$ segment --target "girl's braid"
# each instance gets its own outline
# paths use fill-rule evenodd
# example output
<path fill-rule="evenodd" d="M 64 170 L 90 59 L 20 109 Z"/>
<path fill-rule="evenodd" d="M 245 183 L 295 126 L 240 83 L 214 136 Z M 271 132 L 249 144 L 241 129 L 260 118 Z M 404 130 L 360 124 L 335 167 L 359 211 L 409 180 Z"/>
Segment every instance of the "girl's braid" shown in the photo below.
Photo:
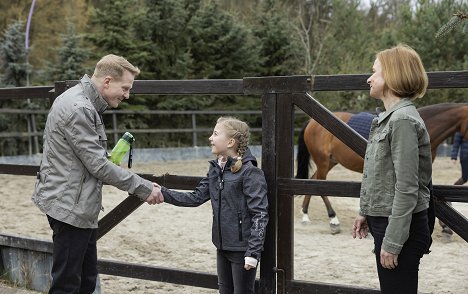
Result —
<path fill-rule="evenodd" d="M 238 147 L 237 152 L 241 158 L 242 157 L 243 157 L 248 146 L 250 134 L 249 135 L 248 128 L 245 132 L 237 131 L 236 134 L 235 138 L 238 142 Z"/>

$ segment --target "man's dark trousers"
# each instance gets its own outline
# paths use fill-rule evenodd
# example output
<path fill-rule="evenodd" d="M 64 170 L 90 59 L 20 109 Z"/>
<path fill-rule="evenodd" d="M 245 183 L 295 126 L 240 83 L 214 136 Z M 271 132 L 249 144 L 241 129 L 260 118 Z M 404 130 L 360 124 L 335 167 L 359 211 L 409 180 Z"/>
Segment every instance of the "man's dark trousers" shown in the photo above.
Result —
<path fill-rule="evenodd" d="M 52 284 L 48 294 L 69 294 L 73 293 L 90 294 L 94 292 L 96 286 L 97 274 L 97 252 L 96 245 L 97 229 L 86 229 L 75 227 L 52 218 L 48 215 L 48 220 L 53 232 L 53 251 Z"/>

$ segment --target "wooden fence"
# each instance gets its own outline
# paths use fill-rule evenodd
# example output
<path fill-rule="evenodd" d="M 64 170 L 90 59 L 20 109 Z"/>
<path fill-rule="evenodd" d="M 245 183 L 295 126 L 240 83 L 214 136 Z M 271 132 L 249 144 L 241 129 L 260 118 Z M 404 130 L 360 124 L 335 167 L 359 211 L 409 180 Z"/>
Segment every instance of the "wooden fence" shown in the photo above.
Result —
<path fill-rule="evenodd" d="M 133 134 L 154 134 L 177 133 L 186 133 L 191 135 L 192 141 L 191 147 L 199 146 L 199 134 L 211 132 L 213 128 L 200 127 L 197 121 L 197 117 L 204 115 L 211 115 L 215 116 L 228 115 L 232 116 L 247 115 L 253 115 L 261 118 L 261 110 L 239 110 L 235 111 L 217 110 L 186 110 L 182 111 L 168 110 L 145 110 L 141 111 L 127 110 L 107 110 L 104 114 L 105 121 L 107 121 L 106 117 L 110 116 L 111 128 L 106 129 L 106 134 L 113 137 L 113 142 L 117 142 L 121 135 L 127 131 Z M 28 145 L 29 155 L 41 153 L 43 130 L 38 128 L 38 121 L 44 123 L 49 110 L 12 109 L 0 109 L 0 114 L 13 115 L 20 115 L 26 122 L 28 128 L 27 131 L 4 132 L 0 132 L 0 138 L 28 138 Z M 135 129 L 118 129 L 119 116 L 124 115 L 133 115 L 131 114 L 146 115 L 150 115 L 155 117 L 160 116 L 171 116 L 178 115 L 190 117 L 190 128 L 157 128 Z M 262 133 L 262 128 L 250 128 L 251 133 Z M 299 111 L 295 114 L 301 116 L 305 116 L 305 112 Z M 295 132 L 301 129 L 296 127 Z M 201 143 L 206 146 L 206 141 Z"/>
<path fill-rule="evenodd" d="M 146 81 L 135 81 L 133 92 L 141 94 L 221 94 L 262 95 L 262 168 L 267 178 L 270 220 L 267 230 L 266 239 L 259 279 L 256 284 L 257 293 L 379 293 L 379 290 L 352 286 L 294 280 L 293 215 L 293 196 L 303 194 L 335 196 L 340 197 L 359 197 L 360 183 L 343 181 L 298 180 L 294 178 L 293 132 L 294 111 L 297 106 L 320 123 L 357 153 L 363 156 L 367 142 L 319 103 L 309 94 L 315 91 L 360 90 L 368 89 L 366 81 L 369 75 L 303 76 L 247 78 L 235 80 Z M 216 289 L 216 275 L 205 273 L 103 260 L 99 262 L 99 273 Z M 434 189 L 436 204 L 436 215 L 447 224 L 466 241 L 468 241 L 468 221 L 445 202 L 468 202 L 467 187 L 436 185 Z M 128 197 L 99 221 L 99 237 L 103 236 L 143 203 L 134 197 Z M 459 72 L 429 72 L 430 88 L 468 88 L 468 70 Z M 192 190 L 201 178 L 196 177 L 174 176 L 155 177 L 146 173 L 143 177 L 161 184 L 169 188 Z M 0 165 L 0 173 L 35 176 L 38 166 Z M 55 95 L 59 94 L 77 82 L 55 82 Z M 20 244 L 24 248 L 28 248 L 29 240 L 12 240 L 9 236 L 10 243 Z"/>

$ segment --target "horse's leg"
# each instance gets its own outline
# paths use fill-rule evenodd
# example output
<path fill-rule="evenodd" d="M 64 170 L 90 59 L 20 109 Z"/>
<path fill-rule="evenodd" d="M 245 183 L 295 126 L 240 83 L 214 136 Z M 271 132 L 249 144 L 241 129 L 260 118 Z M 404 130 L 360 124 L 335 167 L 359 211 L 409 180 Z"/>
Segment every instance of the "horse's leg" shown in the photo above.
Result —
<path fill-rule="evenodd" d="M 304 195 L 304 199 L 302 205 L 302 214 L 303 212 L 302 221 L 303 223 L 307 223 L 311 222 L 309 217 L 308 216 L 308 209 L 310 202 L 311 195 Z"/>
<path fill-rule="evenodd" d="M 327 210 L 328 216 L 330 220 L 329 225 L 330 223 L 330 229 L 332 234 L 336 234 L 340 232 L 341 231 L 340 227 L 340 223 L 338 218 L 327 196 L 321 196 L 323 201 L 325 205 Z"/>
<path fill-rule="evenodd" d="M 303 215 L 302 218 L 302 222 L 303 224 L 310 223 L 311 221 L 308 215 L 308 208 L 310 203 L 311 195 L 304 195 L 304 199 L 302 205 L 302 211 Z M 311 178 L 313 179 L 316 178 L 316 171 Z"/>
<path fill-rule="evenodd" d="M 445 237 L 450 240 L 451 236 L 453 235 L 453 231 L 444 223 L 439 219 L 439 223 L 442 229 L 442 232 Z M 461 177 L 452 185 L 462 185 L 467 181 L 464 181 L 463 177 Z M 451 202 L 448 202 L 449 205 L 451 205 Z"/>
<path fill-rule="evenodd" d="M 341 231 L 340 227 L 340 223 L 338 218 L 327 196 L 321 196 L 322 199 L 326 207 L 329 219 L 330 219 L 329 223 L 331 232 L 332 234 L 336 234 L 340 232 Z M 329 171 L 336 165 L 336 163 L 332 161 L 328 161 L 328 167 L 324 169 L 322 167 L 321 169 L 317 168 L 317 172 L 313 175 L 317 178 L 315 179 L 320 179 L 325 180 Z"/>
<path fill-rule="evenodd" d="M 444 223 L 439 219 L 439 223 L 442 229 L 442 232 L 445 237 L 450 240 L 451 236 L 453 235 L 453 231 Z M 463 185 L 465 182 L 463 178 L 464 177 L 460 177 L 453 185 Z M 449 204 L 451 205 L 450 201 Z"/>
<path fill-rule="evenodd" d="M 302 223 L 306 224 L 311 222 L 309 217 L 308 214 L 308 208 L 310 203 L 311 195 L 305 195 L 304 198 L 302 205 L 302 212 L 303 214 L 302 219 Z M 326 179 L 326 175 L 328 172 L 327 170 L 327 173 L 323 173 L 324 169 L 317 165 L 317 169 L 312 176 L 311 179 Z M 326 207 L 327 205 L 327 210 L 331 209 L 333 212 L 333 209 L 330 203 L 327 199 L 328 203 L 329 204 L 325 203 Z M 323 200 L 323 195 L 322 198 Z"/>

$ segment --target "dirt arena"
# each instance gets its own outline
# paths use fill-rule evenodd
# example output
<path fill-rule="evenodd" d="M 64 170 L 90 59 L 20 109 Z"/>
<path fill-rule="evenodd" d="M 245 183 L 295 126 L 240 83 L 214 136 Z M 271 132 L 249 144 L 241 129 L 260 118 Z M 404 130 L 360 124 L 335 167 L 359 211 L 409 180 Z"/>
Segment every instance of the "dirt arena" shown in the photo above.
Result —
<path fill-rule="evenodd" d="M 216 273 L 215 247 L 211 244 L 211 205 L 207 203 L 197 208 L 180 208 L 165 204 L 155 206 L 143 205 L 98 242 L 98 254 L 99 258 L 151 265 Z M 309 213 L 312 222 L 306 225 L 302 224 L 300 211 L 302 196 L 295 197 L 294 274 L 295 279 L 325 282 L 378 288 L 378 281 L 372 251 L 373 239 L 355 240 L 351 237 L 350 229 L 358 208 L 358 199 L 330 198 L 340 220 L 342 229 L 340 234 L 330 235 L 326 211 L 320 197 L 312 198 Z M 449 241 L 440 232 L 441 228 L 437 225 L 433 236 L 434 240 L 431 254 L 423 257 L 420 268 L 420 292 L 425 293 L 468 293 L 468 247 L 466 242 L 455 234 Z M 30 199 L 34 182 L 34 177 L 0 175 L 0 232 L 4 233 L 50 240 L 51 234 L 46 218 L 34 205 Z M 213 293 L 218 291 L 141 280 L 101 275 L 102 293 Z M 194 160 L 192 161 L 156 162 L 148 164 L 135 164 L 133 170 L 141 173 L 189 175 L 204 176 L 208 167 L 207 160 Z M 460 175 L 459 165 L 453 165 L 448 158 L 437 158 L 434 164 L 434 184 L 452 184 Z M 105 212 L 100 214 L 101 218 L 128 195 L 112 187 L 105 187 L 103 201 Z M 329 179 L 360 181 L 361 175 L 338 167 L 330 173 Z M 468 217 L 468 204 L 455 203 L 454 207 Z M 31 290 L 26 293 L 37 293 Z"/>

